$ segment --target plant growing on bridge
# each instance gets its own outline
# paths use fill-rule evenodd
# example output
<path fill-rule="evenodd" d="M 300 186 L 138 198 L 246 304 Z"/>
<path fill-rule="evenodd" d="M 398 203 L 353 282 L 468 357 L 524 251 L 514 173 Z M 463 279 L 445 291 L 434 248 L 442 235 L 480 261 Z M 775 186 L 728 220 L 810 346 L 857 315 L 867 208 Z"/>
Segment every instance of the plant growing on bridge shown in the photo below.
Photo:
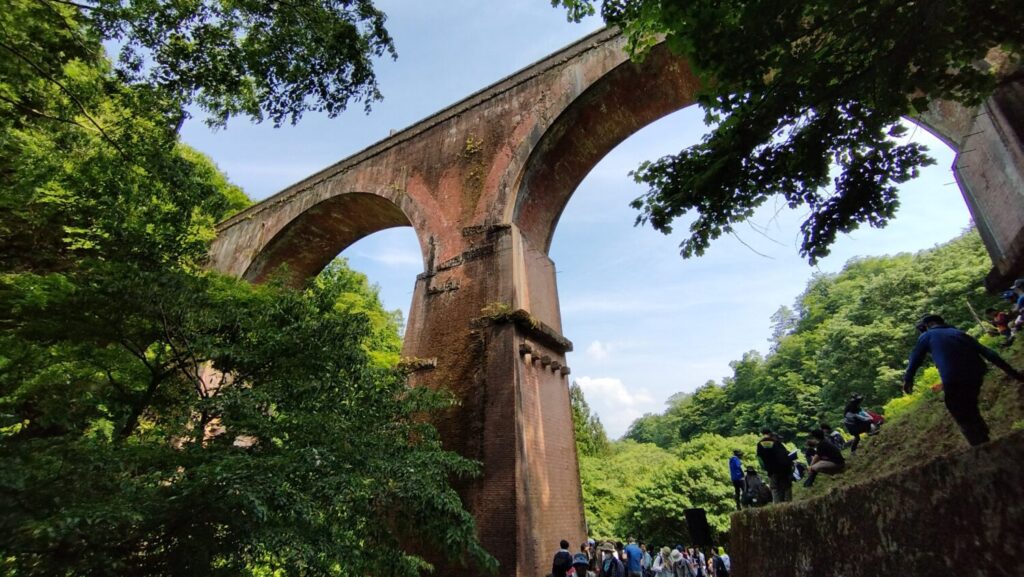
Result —
<path fill-rule="evenodd" d="M 606 22 L 622 27 L 634 55 L 640 57 L 663 39 L 671 50 L 686 57 L 705 82 L 698 101 L 712 130 L 698 145 L 640 166 L 632 175 L 650 190 L 631 204 L 641 211 L 638 220 L 668 234 L 675 220 L 693 210 L 697 215 L 680 247 L 683 257 L 703 254 L 713 240 L 732 231 L 768 199 L 779 195 L 792 208 L 804 207 L 810 212 L 803 224 L 801 253 L 812 262 L 826 255 L 837 234 L 853 230 L 863 223 L 883 227 L 898 208 L 896 185 L 916 176 L 919 168 L 932 163 L 923 146 L 902 139 L 907 135 L 901 117 L 921 114 L 938 98 L 973 106 L 987 98 L 1001 82 L 1014 80 L 1024 44 L 1024 12 L 1011 0 L 926 2 L 726 0 L 664 2 L 657 0 L 607 0 L 600 9 Z M 593 0 L 551 0 L 576 20 L 595 11 Z"/>

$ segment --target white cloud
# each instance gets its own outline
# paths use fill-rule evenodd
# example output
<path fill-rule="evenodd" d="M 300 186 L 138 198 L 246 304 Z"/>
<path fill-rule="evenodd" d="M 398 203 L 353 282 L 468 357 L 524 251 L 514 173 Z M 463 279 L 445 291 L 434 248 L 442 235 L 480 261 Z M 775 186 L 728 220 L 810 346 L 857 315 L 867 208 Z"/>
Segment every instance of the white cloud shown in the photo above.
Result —
<path fill-rule="evenodd" d="M 422 266 L 422 260 L 421 255 L 417 252 L 405 250 L 389 249 L 383 249 L 370 252 L 365 252 L 361 251 L 357 253 L 358 257 L 384 265 L 393 267 Z"/>
<path fill-rule="evenodd" d="M 586 350 L 587 355 L 594 359 L 599 361 L 607 359 L 612 349 L 612 345 L 602 343 L 601 341 L 595 340 L 590 344 Z"/>
<path fill-rule="evenodd" d="M 610 437 L 617 438 L 623 435 L 634 420 L 642 415 L 659 409 L 650 393 L 645 389 L 632 390 L 626 387 L 622 380 L 614 377 L 594 377 L 583 376 L 574 380 L 581 388 L 590 407 L 600 418 Z"/>
<path fill-rule="evenodd" d="M 652 403 L 653 399 L 644 388 L 635 392 L 629 391 L 620 379 L 611 377 L 603 377 L 595 378 L 584 376 L 576 379 L 576 381 L 587 396 L 588 402 L 592 399 L 596 400 L 600 399 L 609 401 L 618 406 L 635 407 Z"/>

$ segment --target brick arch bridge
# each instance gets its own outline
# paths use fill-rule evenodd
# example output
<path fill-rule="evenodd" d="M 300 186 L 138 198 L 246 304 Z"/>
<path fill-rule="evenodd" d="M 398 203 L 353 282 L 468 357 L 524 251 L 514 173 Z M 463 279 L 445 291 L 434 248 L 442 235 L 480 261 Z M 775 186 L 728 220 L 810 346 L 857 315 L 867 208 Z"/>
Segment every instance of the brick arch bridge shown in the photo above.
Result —
<path fill-rule="evenodd" d="M 283 263 L 297 283 L 318 273 L 338 252 L 366 235 L 394 226 L 412 226 L 423 254 L 424 272 L 417 276 L 402 355 L 414 359 L 413 384 L 451 388 L 462 405 L 435 420 L 447 447 L 483 463 L 483 476 L 459 487 L 465 504 L 476 517 L 481 543 L 500 560 L 502 577 L 544 575 L 559 539 L 580 543 L 585 535 L 579 475 L 569 408 L 565 355 L 573 346 L 562 335 L 554 265 L 547 254 L 559 216 L 579 182 L 612 147 L 654 120 L 693 103 L 698 81 L 685 62 L 658 48 L 639 65 L 626 58 L 623 38 L 614 30 L 602 30 L 253 206 L 219 225 L 211 256 L 214 269 L 258 282 Z M 996 276 L 1016 273 L 1024 209 L 1020 134 L 1008 139 L 999 106 L 990 102 L 981 114 L 945 104 L 924 121 L 949 143 L 986 160 L 955 169 L 969 206 L 992 254 Z M 438 574 L 459 575 L 461 570 L 449 567 Z"/>

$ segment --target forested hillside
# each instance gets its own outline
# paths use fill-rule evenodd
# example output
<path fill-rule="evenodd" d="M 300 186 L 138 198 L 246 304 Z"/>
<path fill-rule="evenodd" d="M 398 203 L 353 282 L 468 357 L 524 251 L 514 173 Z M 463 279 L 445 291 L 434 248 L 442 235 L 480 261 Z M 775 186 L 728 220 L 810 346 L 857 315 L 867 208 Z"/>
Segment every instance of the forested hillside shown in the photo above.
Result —
<path fill-rule="evenodd" d="M 997 300 L 985 292 L 981 282 L 991 265 L 977 232 L 971 231 L 943 245 L 914 254 L 854 259 L 839 273 L 814 275 L 792 309 L 782 306 L 772 317 L 774 339 L 767 354 L 751 351 L 731 364 L 734 373 L 718 382 L 710 381 L 691 394 L 676 394 L 663 414 L 645 416 L 633 423 L 625 437 L 667 448 L 706 432 L 727 436 L 754 432 L 766 425 L 788 437 L 811 429 L 822 420 L 839 421 L 843 405 L 853 391 L 865 395 L 867 406 L 877 408 L 901 394 L 899 385 L 906 358 L 918 335 L 912 326 L 925 312 L 941 313 L 950 324 L 966 329 L 977 326 L 970 307 L 981 313 Z"/>
<path fill-rule="evenodd" d="M 810 491 L 799 488 L 797 498 L 893 469 L 904 459 L 918 461 L 965 445 L 937 395 L 927 386 L 938 381 L 934 368 L 924 371 L 916 395 L 904 397 L 899 385 L 907 356 L 917 337 L 914 324 L 925 312 L 940 312 L 950 323 L 979 335 L 984 332 L 971 313 L 999 303 L 980 286 L 991 264 L 976 232 L 970 231 L 945 244 L 919 253 L 851 260 L 840 273 L 814 275 L 792 309 L 783 306 L 772 318 L 774 333 L 769 352 L 750 351 L 732 363 L 733 374 L 718 382 L 709 382 L 692 393 L 673 395 L 663 413 L 646 415 L 633 423 L 623 440 L 610 443 L 574 384 L 574 416 L 585 413 L 590 423 L 582 437 L 577 423 L 578 447 L 586 513 L 591 534 L 602 537 L 634 534 L 661 545 L 687 539 L 682 510 L 692 507 L 706 508 L 710 524 L 721 534 L 728 530 L 730 512 L 734 510 L 727 461 L 735 448 L 746 452 L 746 463 L 756 465 L 753 455 L 758 431 L 766 425 L 781 433 L 793 449 L 824 419 L 840 425 L 842 407 L 852 391 L 864 394 L 870 407 L 885 411 L 892 421 L 883 434 L 868 441 L 847 474 L 818 484 Z M 991 375 L 981 404 L 991 407 L 994 433 L 1006 432 L 1023 416 L 1019 387 L 1003 387 L 1000 375 Z"/>

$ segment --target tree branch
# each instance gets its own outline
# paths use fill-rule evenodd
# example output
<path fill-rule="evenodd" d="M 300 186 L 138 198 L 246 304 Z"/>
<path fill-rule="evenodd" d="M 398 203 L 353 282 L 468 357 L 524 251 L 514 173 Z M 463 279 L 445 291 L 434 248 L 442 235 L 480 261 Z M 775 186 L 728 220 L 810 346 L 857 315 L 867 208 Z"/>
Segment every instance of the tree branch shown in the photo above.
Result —
<path fill-rule="evenodd" d="M 140 416 L 150 404 L 154 395 L 162 380 L 157 374 L 152 374 L 150 381 L 146 391 L 138 402 L 132 404 L 132 410 L 124 425 L 119 433 L 119 438 L 122 440 L 127 439 L 134 431 L 137 428 Z"/>
<path fill-rule="evenodd" d="M 90 130 L 96 132 L 95 128 L 81 124 L 71 119 L 50 115 L 27 105 L 1 95 L 0 96 L 0 100 L 4 101 L 25 111 L 35 116 L 42 118 L 56 121 L 73 125 L 86 130 Z"/>
<path fill-rule="evenodd" d="M 61 82 L 48 74 L 42 67 L 13 47 L 6 44 L 0 41 L 0 47 L 9 52 L 26 63 L 34 69 L 44 78 L 61 89 L 72 101 L 89 121 L 99 132 L 106 141 L 120 153 L 125 160 L 132 162 L 130 157 L 89 113 L 85 106 L 77 96 Z"/>

